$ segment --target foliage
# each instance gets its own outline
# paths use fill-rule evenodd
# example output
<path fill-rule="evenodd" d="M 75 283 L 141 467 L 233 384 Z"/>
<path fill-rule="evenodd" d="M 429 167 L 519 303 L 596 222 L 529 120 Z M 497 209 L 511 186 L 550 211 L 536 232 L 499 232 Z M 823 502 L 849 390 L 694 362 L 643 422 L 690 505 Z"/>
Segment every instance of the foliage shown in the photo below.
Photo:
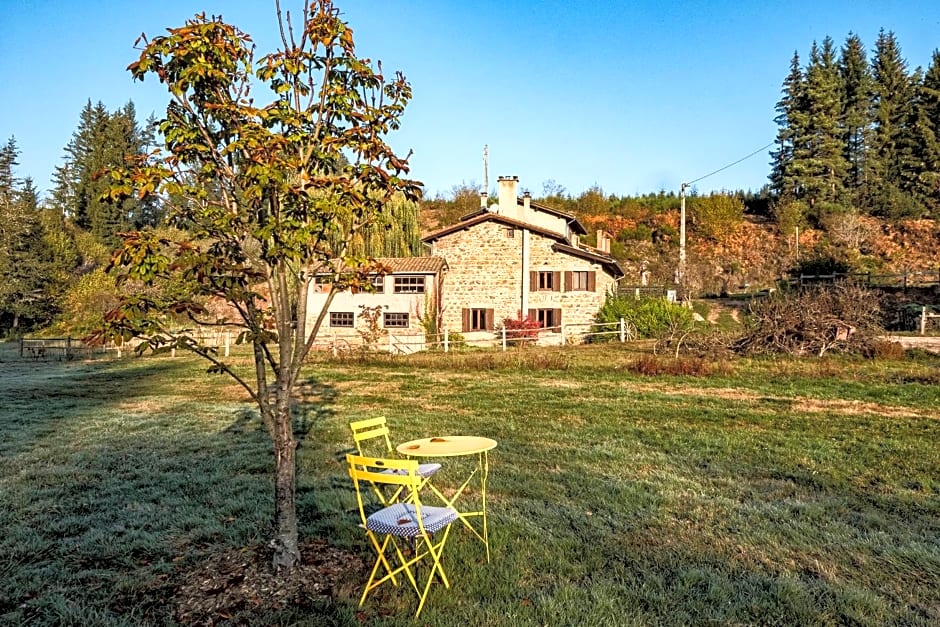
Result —
<path fill-rule="evenodd" d="M 385 136 L 398 128 L 412 89 L 400 72 L 386 78 L 380 67 L 356 56 L 353 33 L 330 0 L 315 0 L 305 5 L 299 24 L 277 7 L 282 47 L 256 60 L 249 35 L 219 18 L 201 14 L 151 40 L 142 35 L 141 55 L 127 68 L 137 80 L 152 76 L 167 86 L 171 99 L 159 128 L 165 143 L 163 148 L 109 173 L 111 202 L 160 198 L 165 204 L 170 224 L 189 234 L 180 241 L 149 231 L 128 233 L 112 262 L 123 280 L 138 280 L 145 286 L 167 285 L 170 291 L 129 294 L 107 317 L 109 335 L 145 337 L 143 348 L 177 347 L 191 350 L 211 362 L 211 371 L 229 374 L 252 398 L 272 439 L 274 451 L 274 566 L 291 570 L 299 561 L 296 501 L 296 438 L 292 422 L 295 390 L 305 361 L 336 292 L 365 286 L 377 264 L 353 252 L 356 240 L 393 200 L 417 201 L 421 184 L 404 178 L 409 166 L 385 141 Z M 239 340 L 252 346 L 253 376 L 247 376 L 191 334 L 171 328 L 164 317 L 169 312 L 202 323 L 240 326 Z M 313 274 L 328 270 L 332 286 L 318 314 L 307 309 Z M 222 318 L 208 313 L 206 299 L 223 300 L 232 312 Z"/>
<path fill-rule="evenodd" d="M 679 330 L 691 327 L 693 318 L 691 310 L 661 298 L 643 298 L 637 299 L 632 296 L 609 294 L 595 317 L 595 322 L 599 324 L 609 324 L 618 322 L 622 317 L 634 327 L 639 338 L 666 338 Z"/>
<path fill-rule="evenodd" d="M 387 306 L 381 305 L 369 306 L 364 304 L 359 306 L 360 312 L 357 317 L 359 324 L 356 330 L 362 340 L 363 349 L 372 350 L 376 349 L 380 340 L 388 335 L 388 331 L 381 324 L 383 316 L 384 310 Z"/>
<path fill-rule="evenodd" d="M 726 193 L 713 193 L 703 197 L 694 196 L 689 199 L 689 216 L 692 227 L 697 235 L 708 239 L 720 241 L 733 234 L 743 220 L 744 205 L 742 201 Z"/>
<path fill-rule="evenodd" d="M 129 159 L 142 158 L 153 144 L 153 120 L 143 127 L 137 122 L 134 104 L 130 102 L 118 111 L 109 112 L 101 101 L 95 105 L 89 100 L 81 112 L 79 124 L 66 148 L 64 163 L 56 168 L 52 198 L 52 207 L 80 228 L 89 232 L 100 242 L 112 248 L 120 243 L 119 233 L 132 229 L 156 225 L 162 217 L 159 198 L 155 196 L 128 196 L 116 201 L 105 199 L 110 182 L 103 174 L 109 168 L 123 167 Z"/>
<path fill-rule="evenodd" d="M 534 316 L 530 315 L 523 317 L 521 312 L 518 312 L 516 318 L 508 317 L 502 320 L 502 327 L 506 332 L 506 337 L 508 341 L 513 341 L 523 343 L 533 342 L 538 340 L 542 325 Z"/>
<path fill-rule="evenodd" d="M 55 333 L 81 337 L 92 333 L 103 326 L 107 312 L 119 305 L 120 293 L 114 277 L 109 274 L 101 267 L 90 272 L 80 276 L 66 291 L 62 300 L 61 310 L 50 331 Z"/>
<path fill-rule="evenodd" d="M 781 291 L 763 299 L 753 301 L 749 307 L 750 327 L 745 335 L 735 345 L 737 351 L 746 354 L 781 353 L 821 356 L 830 351 L 847 352 L 861 352 L 882 332 L 880 300 L 875 292 L 847 281 L 839 281 L 829 284 L 815 284 L 796 291 Z"/>

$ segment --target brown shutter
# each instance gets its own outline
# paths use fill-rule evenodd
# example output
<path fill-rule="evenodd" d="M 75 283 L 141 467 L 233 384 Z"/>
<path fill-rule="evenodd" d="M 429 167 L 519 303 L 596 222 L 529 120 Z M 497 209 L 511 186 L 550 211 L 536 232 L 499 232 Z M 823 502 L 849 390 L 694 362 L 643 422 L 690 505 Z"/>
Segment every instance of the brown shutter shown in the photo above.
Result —
<path fill-rule="evenodd" d="M 534 320 L 537 320 L 537 309 L 529 309 L 528 312 L 528 317 Z"/>
<path fill-rule="evenodd" d="M 569 293 L 572 289 L 572 271 L 564 271 L 564 291 Z"/>
<path fill-rule="evenodd" d="M 465 307 L 462 311 L 462 331 L 466 332 L 470 331 L 471 319 L 471 310 Z"/>
<path fill-rule="evenodd" d="M 553 309 L 553 332 L 561 332 L 562 316 L 562 309 Z"/>
<path fill-rule="evenodd" d="M 494 309 L 485 309 L 485 329 L 489 331 L 493 331 L 495 327 L 494 320 Z"/>
<path fill-rule="evenodd" d="M 588 274 L 588 287 L 587 285 L 588 291 L 592 292 L 596 291 L 596 271 L 589 271 Z"/>
<path fill-rule="evenodd" d="M 561 271 L 553 272 L 553 291 L 561 291 Z"/>
<path fill-rule="evenodd" d="M 530 291 L 538 291 L 539 287 L 538 282 L 538 271 L 530 271 Z"/>

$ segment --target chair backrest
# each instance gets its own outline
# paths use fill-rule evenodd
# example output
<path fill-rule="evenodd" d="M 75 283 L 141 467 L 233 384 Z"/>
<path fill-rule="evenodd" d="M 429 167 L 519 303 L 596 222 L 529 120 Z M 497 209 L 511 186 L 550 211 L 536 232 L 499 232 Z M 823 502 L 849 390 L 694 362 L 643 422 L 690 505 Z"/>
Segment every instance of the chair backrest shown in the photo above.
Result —
<path fill-rule="evenodd" d="M 363 495 L 363 484 L 367 484 L 372 488 L 381 484 L 399 486 L 408 492 L 407 502 L 414 504 L 420 510 L 419 494 L 423 479 L 417 474 L 418 464 L 417 460 L 411 459 L 396 459 L 360 456 L 347 453 L 347 459 L 349 474 L 354 483 L 360 513 L 364 525 L 367 517 Z M 390 470 L 394 472 L 382 472 Z"/>
<path fill-rule="evenodd" d="M 391 453 L 393 451 L 386 419 L 384 416 L 377 417 L 353 422 L 349 423 L 357 450 L 360 456 L 364 454 L 362 444 L 365 441 L 379 438 L 384 439 L 385 445 L 385 452 Z"/>

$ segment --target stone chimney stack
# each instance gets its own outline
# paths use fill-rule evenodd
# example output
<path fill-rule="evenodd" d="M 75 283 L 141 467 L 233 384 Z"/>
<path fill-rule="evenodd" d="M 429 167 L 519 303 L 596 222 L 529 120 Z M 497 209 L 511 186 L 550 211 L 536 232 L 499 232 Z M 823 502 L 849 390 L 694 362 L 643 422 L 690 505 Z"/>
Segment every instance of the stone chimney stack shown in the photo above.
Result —
<path fill-rule="evenodd" d="M 610 234 L 603 230 L 597 230 L 597 249 L 603 253 L 610 254 L 610 249 L 611 245 Z"/>
<path fill-rule="evenodd" d="M 518 213 L 517 205 L 518 197 L 518 186 L 519 180 L 518 176 L 500 176 L 498 179 L 498 196 L 499 214 L 509 217 L 516 217 Z"/>

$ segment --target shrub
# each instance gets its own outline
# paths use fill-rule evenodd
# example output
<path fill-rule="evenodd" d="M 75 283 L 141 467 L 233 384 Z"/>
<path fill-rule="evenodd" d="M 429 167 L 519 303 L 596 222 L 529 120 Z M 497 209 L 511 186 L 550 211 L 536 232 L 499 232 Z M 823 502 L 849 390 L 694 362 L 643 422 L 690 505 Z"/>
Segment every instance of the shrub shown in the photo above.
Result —
<path fill-rule="evenodd" d="M 522 317 L 521 312 L 519 312 L 516 318 L 505 318 L 502 322 L 503 328 L 506 329 L 506 339 L 512 341 L 517 341 L 525 343 L 538 340 L 541 325 L 538 320 L 531 316 Z"/>
<path fill-rule="evenodd" d="M 664 338 L 672 335 L 678 330 L 686 330 L 692 327 L 693 316 L 690 310 L 678 304 L 669 302 L 661 298 L 646 298 L 636 299 L 631 296 L 609 295 L 595 317 L 595 322 L 599 325 L 619 322 L 622 317 L 634 327 L 638 338 Z M 610 329 L 607 327 L 595 327 L 592 331 L 596 332 Z M 610 340 L 611 336 L 599 336 L 604 340 Z"/>

